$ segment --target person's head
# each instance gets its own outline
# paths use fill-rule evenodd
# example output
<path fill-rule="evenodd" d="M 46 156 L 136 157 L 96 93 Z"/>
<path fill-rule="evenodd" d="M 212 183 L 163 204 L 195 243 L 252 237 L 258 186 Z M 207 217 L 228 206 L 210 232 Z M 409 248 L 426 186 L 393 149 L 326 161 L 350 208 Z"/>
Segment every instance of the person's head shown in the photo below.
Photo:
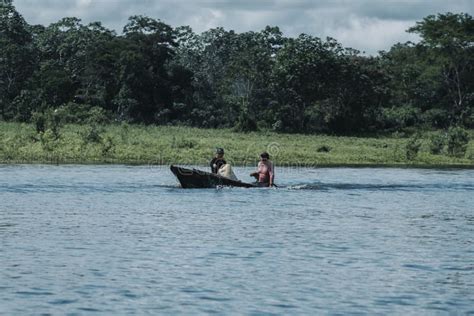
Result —
<path fill-rule="evenodd" d="M 264 152 L 260 154 L 260 160 L 265 161 L 270 159 L 270 157 L 268 153 L 266 152 Z"/>
<path fill-rule="evenodd" d="M 221 158 L 224 156 L 224 149 L 222 148 L 216 148 L 216 153 L 215 151 L 216 157 Z"/>

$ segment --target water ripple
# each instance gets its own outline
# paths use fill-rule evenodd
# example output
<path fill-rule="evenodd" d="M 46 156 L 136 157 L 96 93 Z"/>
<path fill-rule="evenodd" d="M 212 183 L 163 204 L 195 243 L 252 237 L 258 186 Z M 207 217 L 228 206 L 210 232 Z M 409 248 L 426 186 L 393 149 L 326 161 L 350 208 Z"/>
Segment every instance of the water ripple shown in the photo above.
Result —
<path fill-rule="evenodd" d="M 0 171 L 0 275 L 1 309 L 6 315 L 49 314 L 218 314 L 280 315 L 287 314 L 468 314 L 473 312 L 474 272 L 473 236 L 474 232 L 474 170 L 350 169 L 278 169 L 278 190 L 226 189 L 182 190 L 167 168 L 116 166 L 1 166 Z M 244 180 L 250 169 L 236 168 L 236 173 Z"/>

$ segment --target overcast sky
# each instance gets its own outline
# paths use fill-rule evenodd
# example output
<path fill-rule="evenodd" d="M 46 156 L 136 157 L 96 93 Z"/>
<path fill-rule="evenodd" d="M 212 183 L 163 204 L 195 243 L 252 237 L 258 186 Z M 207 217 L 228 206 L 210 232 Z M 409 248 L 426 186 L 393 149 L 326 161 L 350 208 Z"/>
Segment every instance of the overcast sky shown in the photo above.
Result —
<path fill-rule="evenodd" d="M 286 36 L 294 36 L 305 33 L 324 38 L 328 36 L 335 38 L 346 47 L 351 47 L 374 55 L 380 50 L 387 50 L 396 42 L 417 41 L 416 37 L 404 31 L 427 15 L 448 12 L 474 14 L 474 0 L 309 0 L 14 0 L 15 6 L 30 24 L 40 24 L 47 25 L 69 15 L 80 18 L 86 23 L 99 20 L 107 27 L 121 32 L 129 16 L 141 14 L 159 19 L 172 26 L 190 25 L 197 33 L 219 26 L 241 32 L 250 30 L 257 31 L 262 30 L 266 25 L 279 26 Z"/>

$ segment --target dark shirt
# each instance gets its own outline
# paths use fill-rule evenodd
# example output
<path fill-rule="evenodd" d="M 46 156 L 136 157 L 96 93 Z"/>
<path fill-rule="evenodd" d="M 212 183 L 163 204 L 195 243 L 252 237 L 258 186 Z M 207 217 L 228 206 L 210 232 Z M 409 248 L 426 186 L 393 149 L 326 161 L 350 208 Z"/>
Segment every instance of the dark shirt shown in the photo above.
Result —
<path fill-rule="evenodd" d="M 217 174 L 218 169 L 222 166 L 226 164 L 226 161 L 222 158 L 221 158 L 216 157 L 211 160 L 210 165 L 212 172 L 212 173 Z"/>

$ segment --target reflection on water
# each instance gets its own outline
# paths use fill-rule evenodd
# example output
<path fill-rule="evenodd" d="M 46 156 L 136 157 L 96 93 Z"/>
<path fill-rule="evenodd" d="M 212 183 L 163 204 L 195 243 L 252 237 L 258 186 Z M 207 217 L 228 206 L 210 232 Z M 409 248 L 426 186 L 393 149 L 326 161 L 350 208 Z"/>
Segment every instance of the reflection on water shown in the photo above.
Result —
<path fill-rule="evenodd" d="M 89 166 L 2 166 L 0 172 L 0 314 L 54 314 L 95 312 L 113 314 L 149 313 L 154 314 L 238 313 L 243 314 L 388 313 L 432 314 L 437 313 L 474 313 L 474 213 L 474 171 L 387 169 L 278 169 L 278 189 L 232 189 L 181 190 L 167 167 Z M 250 170 L 236 168 L 236 174 L 245 180 Z"/>

